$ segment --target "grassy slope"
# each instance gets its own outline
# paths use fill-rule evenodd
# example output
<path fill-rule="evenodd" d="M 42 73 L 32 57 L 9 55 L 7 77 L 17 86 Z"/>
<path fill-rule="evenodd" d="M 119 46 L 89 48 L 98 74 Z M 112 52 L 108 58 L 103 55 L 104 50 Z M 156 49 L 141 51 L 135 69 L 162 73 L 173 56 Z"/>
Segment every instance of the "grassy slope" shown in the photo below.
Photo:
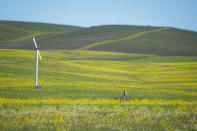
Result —
<path fill-rule="evenodd" d="M 46 49 L 77 49 L 95 42 L 104 41 L 114 39 L 119 39 L 139 32 L 151 30 L 156 28 L 145 27 L 133 26 L 128 26 L 115 25 L 111 26 L 101 26 L 88 28 L 74 32 L 64 34 L 60 34 L 50 38 L 44 39 L 40 42 L 44 45 L 41 45 L 41 48 Z M 48 42 L 48 44 L 44 44 L 44 43 Z"/>
<path fill-rule="evenodd" d="M 0 21 L 0 33 L 1 35 L 0 40 L 1 44 L 3 42 L 11 42 L 22 41 L 31 38 L 32 36 L 36 36 L 38 37 L 45 34 L 54 34 L 62 32 L 67 32 L 78 29 L 80 27 L 72 26 L 68 26 L 52 24 L 37 23 L 29 22 L 24 22 L 6 21 Z"/>
<path fill-rule="evenodd" d="M 18 38 L 24 37 L 32 34 L 29 32 L 24 31 L 26 30 L 20 30 L 20 28 L 12 28 L 9 26 L 5 24 L 2 24 L 2 22 L 0 22 L 0 30 L 1 28 L 0 33 L 0 37 L 1 35 L 0 39 L 1 43 L 3 41 L 9 41 L 10 39 L 14 39 L 14 40 Z"/>
<path fill-rule="evenodd" d="M 109 40 L 102 41 L 93 43 L 79 48 L 80 49 L 87 49 L 102 45 L 110 43 L 119 42 L 129 40 L 135 39 L 140 37 L 146 34 L 148 34 L 154 32 L 158 32 L 163 30 L 167 30 L 164 28 L 160 28 L 158 29 L 145 31 L 136 33 L 128 36 L 117 39 Z"/>
<path fill-rule="evenodd" d="M 196 110 L 197 90 L 197 56 L 163 56 L 117 53 L 90 51 L 75 50 L 71 51 L 66 50 L 42 51 L 43 60 L 39 62 L 39 84 L 43 86 L 43 90 L 38 90 L 34 89 L 34 74 L 35 52 L 26 50 L 22 50 L 0 49 L 0 128 L 2 130 L 65 130 L 149 130 L 196 130 L 197 116 Z M 72 30 L 65 32 L 55 32 L 48 34 L 41 32 L 38 39 L 42 49 L 66 49 L 64 48 L 75 49 L 94 44 L 89 50 L 101 50 L 134 53 L 132 52 L 165 55 L 195 55 L 196 41 L 196 33 L 172 29 L 165 30 L 157 32 L 151 32 L 158 28 L 146 27 L 120 26 L 103 26 L 88 29 Z M 11 25 L 0 24 L 0 30 L 1 41 L 7 40 L 19 41 L 27 39 L 36 33 L 40 33 L 40 27 L 37 29 L 30 24 L 29 27 L 20 27 L 24 24 Z M 31 41 L 18 42 L 0 43 L 1 49 L 5 44 L 7 48 L 30 49 L 34 48 Z M 136 98 L 128 104 L 118 100 L 110 100 L 104 98 L 122 98 L 123 90 L 127 90 L 129 98 Z M 132 37 L 142 33 L 139 37 Z M 143 31 L 150 32 L 144 34 Z M 115 41 L 108 43 L 112 39 Z M 153 49 L 158 49 L 156 53 Z"/>
<path fill-rule="evenodd" d="M 157 32 L 153 32 L 145 34 L 142 36 L 134 39 L 126 40 L 119 42 L 115 42 L 90 48 L 90 50 L 94 50 L 111 51 L 117 52 L 136 53 L 149 54 L 162 55 L 166 56 L 166 55 L 170 56 L 174 56 L 178 55 L 179 56 L 196 56 L 197 54 L 197 33 L 195 32 L 186 31 L 182 30 L 174 29 L 169 29 Z"/>
<path fill-rule="evenodd" d="M 84 98 L 96 99 L 101 98 L 112 98 L 121 97 L 124 90 L 128 91 L 129 97 L 141 99 L 170 99 L 174 100 L 178 99 L 189 100 L 197 100 L 197 79 L 196 81 L 197 73 L 197 64 L 196 57 L 163 57 L 144 55 L 100 52 L 86 51 L 45 51 L 41 52 L 43 59 L 39 65 L 40 72 L 39 73 L 39 84 L 45 87 L 41 90 L 34 90 L 34 59 L 35 53 L 31 51 L 7 50 L 0 50 L 0 97 L 17 98 L 39 98 L 43 99 L 52 98 L 67 98 L 71 99 Z"/>
<path fill-rule="evenodd" d="M 171 28 L 168 28 L 161 31 L 159 27 L 141 26 L 124 26 L 118 25 L 104 26 L 100 26 L 88 28 L 81 28 L 72 26 L 68 26 L 49 24 L 38 23 L 24 22 L 18 22 L 0 21 L 0 48 L 26 49 L 32 50 L 34 48 L 32 42 L 31 37 L 36 36 L 40 45 L 40 49 L 44 50 L 67 49 L 81 49 L 101 51 L 119 52 L 128 53 L 133 53 L 150 54 L 166 56 L 196 56 L 197 54 L 197 33 L 195 32 L 188 31 Z"/>

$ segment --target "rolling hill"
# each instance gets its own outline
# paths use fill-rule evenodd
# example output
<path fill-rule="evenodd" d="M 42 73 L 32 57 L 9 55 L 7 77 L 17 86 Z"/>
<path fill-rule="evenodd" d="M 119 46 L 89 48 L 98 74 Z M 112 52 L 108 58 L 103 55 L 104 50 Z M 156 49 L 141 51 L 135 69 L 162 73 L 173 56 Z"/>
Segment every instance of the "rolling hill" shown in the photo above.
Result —
<path fill-rule="evenodd" d="M 197 56 L 197 32 L 182 30 L 174 28 L 155 27 L 149 26 L 137 26 L 117 25 L 113 25 L 97 26 L 88 28 L 84 28 L 75 26 L 70 26 L 50 24 L 26 22 L 0 21 L 0 48 L 9 49 L 26 49 L 30 50 L 34 49 L 33 44 L 31 39 L 34 35 L 37 39 L 41 50 L 84 50 L 101 51 L 116 52 L 129 53 L 150 54 L 164 56 Z"/>
<path fill-rule="evenodd" d="M 1 48 L 9 48 L 21 46 L 29 40 L 32 39 L 33 35 L 35 37 L 44 37 L 60 33 L 65 32 L 69 32 L 77 30 L 81 28 L 82 27 L 73 26 L 69 26 L 52 24 L 27 22 L 23 22 L 7 21 L 0 21 L 0 38 Z"/>
<path fill-rule="evenodd" d="M 197 56 L 196 32 L 182 30 L 173 28 L 169 28 L 145 26 L 135 26 L 111 25 L 86 28 L 51 24 L 20 22 L 0 21 L 0 127 L 1 131 L 37 131 L 85 130 L 86 131 L 99 130 L 105 131 L 115 130 L 197 130 Z M 35 90 L 35 56 L 34 45 L 32 41 L 32 36 L 35 36 L 39 45 L 43 59 L 39 61 L 39 80 L 38 84 L 44 88 Z M 123 94 L 125 90 L 128 94 L 124 100 Z"/>

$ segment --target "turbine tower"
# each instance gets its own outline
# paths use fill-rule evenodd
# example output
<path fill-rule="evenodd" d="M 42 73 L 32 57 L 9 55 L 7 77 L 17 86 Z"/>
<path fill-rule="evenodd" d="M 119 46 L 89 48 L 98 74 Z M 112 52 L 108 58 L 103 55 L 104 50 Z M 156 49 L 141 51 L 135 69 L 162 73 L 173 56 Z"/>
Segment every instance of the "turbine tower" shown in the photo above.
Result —
<path fill-rule="evenodd" d="M 36 89 L 40 89 L 43 87 L 39 86 L 38 85 L 38 56 L 39 56 L 41 61 L 42 58 L 40 54 L 40 52 L 36 43 L 36 41 L 34 37 L 33 36 L 33 40 L 35 45 L 36 52 L 36 56 L 35 61 L 36 59 L 35 64 L 36 62 L 35 67 L 35 87 Z"/>

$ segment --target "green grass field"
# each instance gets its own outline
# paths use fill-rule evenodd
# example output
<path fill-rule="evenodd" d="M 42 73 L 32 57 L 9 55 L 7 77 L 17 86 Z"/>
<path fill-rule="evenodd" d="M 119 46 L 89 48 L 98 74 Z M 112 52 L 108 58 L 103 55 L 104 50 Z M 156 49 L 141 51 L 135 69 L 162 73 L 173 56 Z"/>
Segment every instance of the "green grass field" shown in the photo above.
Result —
<path fill-rule="evenodd" d="M 0 49 L 0 129 L 5 130 L 98 130 L 197 130 L 197 56 L 162 56 L 104 52 L 95 51 L 65 50 L 41 51 L 43 60 L 39 62 L 39 85 L 43 86 L 43 89 L 35 89 L 34 82 L 35 52 L 26 50 Z M 122 101 L 123 91 L 128 91 L 128 101 Z"/>
<path fill-rule="evenodd" d="M 183 30 L 172 28 L 145 26 L 112 25 L 98 26 L 86 28 L 81 27 L 29 22 L 5 21 L 0 21 L 0 130 L 5 131 L 76 131 L 101 131 L 105 130 L 126 131 L 135 130 L 144 131 L 183 130 L 190 131 L 197 130 L 197 32 Z M 36 37 L 41 54 L 43 58 L 39 63 L 39 83 L 44 89 L 35 89 L 35 56 L 34 45 L 32 40 L 32 36 Z M 129 92 L 125 101 L 123 98 L 123 91 Z"/>

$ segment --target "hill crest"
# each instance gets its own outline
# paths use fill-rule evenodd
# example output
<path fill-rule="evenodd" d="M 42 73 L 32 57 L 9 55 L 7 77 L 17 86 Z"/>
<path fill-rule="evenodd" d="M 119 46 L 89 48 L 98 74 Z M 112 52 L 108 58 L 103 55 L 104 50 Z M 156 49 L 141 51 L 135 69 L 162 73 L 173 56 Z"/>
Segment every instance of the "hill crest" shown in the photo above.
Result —
<path fill-rule="evenodd" d="M 28 22 L 1 21 L 0 21 L 0 48 L 17 49 L 34 49 L 31 38 L 34 36 L 38 41 L 40 49 L 45 50 L 84 50 L 106 51 L 111 52 L 134 53 L 148 54 L 170 56 L 170 55 L 187 56 L 197 56 L 197 32 L 190 31 L 169 27 L 138 26 L 120 25 L 110 25 L 96 26 L 85 28 L 75 26 L 71 26 L 52 24 Z"/>

